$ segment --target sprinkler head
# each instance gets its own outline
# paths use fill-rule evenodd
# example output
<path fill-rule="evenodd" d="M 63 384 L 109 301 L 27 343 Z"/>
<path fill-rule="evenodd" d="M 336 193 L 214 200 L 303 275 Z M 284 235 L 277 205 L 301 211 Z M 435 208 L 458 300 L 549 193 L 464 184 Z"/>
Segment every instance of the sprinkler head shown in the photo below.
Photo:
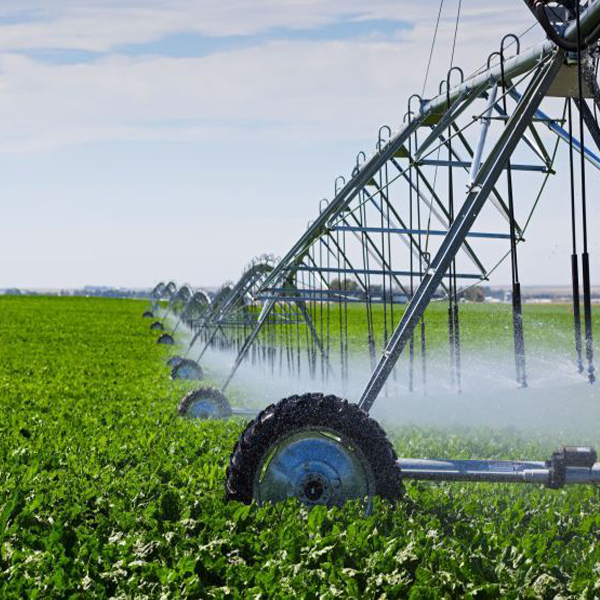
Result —
<path fill-rule="evenodd" d="M 161 322 L 157 321 L 155 321 L 150 327 L 151 330 L 164 330 L 164 326 Z"/>
<path fill-rule="evenodd" d="M 147 318 L 154 318 L 154 315 L 152 311 L 145 311 L 142 315 L 142 317 Z"/>

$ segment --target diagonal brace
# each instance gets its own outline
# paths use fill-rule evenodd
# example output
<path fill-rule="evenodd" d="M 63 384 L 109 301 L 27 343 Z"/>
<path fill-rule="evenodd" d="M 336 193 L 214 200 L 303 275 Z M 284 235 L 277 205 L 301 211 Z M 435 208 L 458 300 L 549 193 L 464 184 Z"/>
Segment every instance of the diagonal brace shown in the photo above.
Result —
<path fill-rule="evenodd" d="M 482 166 L 466 199 L 433 261 L 431 266 L 406 310 L 400 323 L 392 336 L 359 401 L 360 408 L 369 412 L 403 350 L 441 281 L 455 257 L 457 252 L 474 223 L 519 141 L 534 117 L 536 111 L 559 70 L 564 58 L 564 53 L 558 50 L 548 63 L 540 66 L 532 79 L 526 92 L 492 151 Z"/>

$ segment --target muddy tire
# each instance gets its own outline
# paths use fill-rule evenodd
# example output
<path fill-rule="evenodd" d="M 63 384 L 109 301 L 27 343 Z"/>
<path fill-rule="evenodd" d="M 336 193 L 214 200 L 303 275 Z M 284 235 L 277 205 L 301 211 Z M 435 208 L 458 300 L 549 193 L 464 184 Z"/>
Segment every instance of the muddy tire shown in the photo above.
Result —
<path fill-rule="evenodd" d="M 166 361 L 166 365 L 170 367 L 172 367 L 177 364 L 183 360 L 184 360 L 183 357 L 179 356 L 171 356 L 173 357 L 169 357 Z"/>
<path fill-rule="evenodd" d="M 172 366 L 171 371 L 171 379 L 190 380 L 203 380 L 203 369 L 195 361 L 188 359 L 182 359 Z"/>
<path fill-rule="evenodd" d="M 396 454 L 385 433 L 378 423 L 356 405 L 334 396 L 312 393 L 299 396 L 292 396 L 266 408 L 246 428 L 240 436 L 232 453 L 227 471 L 226 499 L 248 503 L 254 500 L 259 503 L 283 501 L 294 496 L 305 504 L 343 505 L 348 499 L 378 496 L 390 500 L 400 498 L 403 489 Z"/>
<path fill-rule="evenodd" d="M 206 387 L 202 387 L 189 392 L 181 401 L 178 408 L 179 415 L 185 418 L 196 419 L 223 419 L 231 416 L 232 412 L 229 402 L 224 394 L 215 388 Z"/>

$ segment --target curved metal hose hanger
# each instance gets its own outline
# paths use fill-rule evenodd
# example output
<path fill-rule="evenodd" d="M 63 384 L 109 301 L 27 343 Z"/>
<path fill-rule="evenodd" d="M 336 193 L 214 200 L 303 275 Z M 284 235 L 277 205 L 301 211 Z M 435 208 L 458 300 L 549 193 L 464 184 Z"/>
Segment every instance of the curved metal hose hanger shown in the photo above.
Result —
<path fill-rule="evenodd" d="M 410 96 L 407 102 L 407 111 L 405 114 L 403 120 L 405 124 L 408 116 L 408 123 L 413 119 L 411 117 L 417 116 L 421 111 L 424 102 L 422 97 L 416 93 Z M 419 112 L 417 113 L 412 111 L 412 103 L 413 99 L 417 99 L 419 104 Z M 414 136 L 416 141 L 417 134 L 415 130 Z"/>
<path fill-rule="evenodd" d="M 546 7 L 550 4 L 551 0 L 525 0 L 529 7 L 550 39 L 558 46 L 562 49 L 569 52 L 574 52 L 586 49 L 600 39 L 600 23 L 595 27 L 589 35 L 581 38 L 581 47 L 577 42 L 572 41 L 560 36 L 551 23 L 546 12 Z M 571 3 L 564 0 L 554 0 L 572 12 Z M 579 2 L 579 0 L 574 1 Z"/>
<path fill-rule="evenodd" d="M 334 198 L 338 196 L 339 193 L 347 183 L 345 176 L 341 175 L 335 179 L 334 186 Z M 344 211 L 345 212 L 347 211 L 347 207 Z"/>
<path fill-rule="evenodd" d="M 523 388 L 527 388 L 527 373 L 525 357 L 525 344 L 523 320 L 521 285 L 519 275 L 517 244 L 517 227 L 515 219 L 513 183 L 509 158 L 507 162 L 507 185 L 510 231 L 510 246 L 511 268 L 513 337 L 517 383 Z M 504 113 L 508 115 L 507 107 L 506 90 L 508 83 L 505 78 L 505 69 L 507 40 L 514 40 L 518 56 L 521 47 L 519 38 L 513 34 L 508 34 L 502 38 L 500 46 L 500 65 L 502 96 L 502 105 Z"/>
<path fill-rule="evenodd" d="M 261 255 L 258 258 L 257 262 L 260 263 L 264 264 L 268 266 L 274 266 L 276 263 L 276 259 L 274 255 L 265 253 Z"/>
<path fill-rule="evenodd" d="M 420 112 L 424 102 L 422 97 L 418 94 L 415 93 L 408 98 L 407 105 L 407 111 L 404 116 L 403 121 L 405 124 L 407 121 L 408 116 L 408 122 L 412 121 L 412 117 L 414 117 L 421 113 Z M 419 113 L 413 112 L 412 107 L 412 103 L 413 99 L 417 99 L 419 104 Z M 417 134 L 415 130 L 414 136 L 416 141 Z"/>
<path fill-rule="evenodd" d="M 500 62 L 503 84 L 506 85 L 506 82 L 504 82 L 504 65 L 506 61 L 505 52 L 506 46 L 506 41 L 510 39 L 514 40 L 516 47 L 516 52 L 515 56 L 518 56 L 520 54 L 521 46 L 520 39 L 514 34 L 511 33 L 504 36 L 501 41 L 499 54 L 500 58 Z"/>
<path fill-rule="evenodd" d="M 451 88 L 450 85 L 450 80 L 453 72 L 455 71 L 459 73 L 461 78 L 459 85 L 465 82 L 465 78 L 464 71 L 459 66 L 454 66 L 448 70 L 447 74 L 446 79 L 441 81 L 439 87 L 439 95 L 441 96 L 443 93 L 443 87 L 446 83 L 446 94 L 449 99 L 449 93 Z"/>
<path fill-rule="evenodd" d="M 359 173 L 362 165 L 363 164 L 367 161 L 367 157 L 365 152 L 361 150 L 362 151 L 359 151 L 356 157 L 356 164 L 352 172 L 353 177 Z M 362 161 L 361 163 L 361 159 L 362 157 Z"/>
<path fill-rule="evenodd" d="M 519 37 L 513 33 L 509 33 L 502 38 L 500 46 L 500 56 L 504 56 L 506 40 L 510 39 L 514 40 L 516 47 L 516 51 L 515 56 L 520 54 L 521 48 L 521 42 Z"/>
<path fill-rule="evenodd" d="M 487 65 L 487 67 L 488 71 L 491 67 L 491 62 L 493 58 L 497 56 L 501 59 L 501 55 L 500 52 L 496 51 L 494 51 L 488 56 Z"/>
<path fill-rule="evenodd" d="M 448 272 L 449 278 L 448 301 L 448 327 L 449 335 L 452 385 L 456 384 L 460 391 L 462 377 L 461 373 L 460 328 L 456 273 L 456 265 L 454 260 Z M 448 149 L 448 158 L 450 165 L 448 171 L 449 180 L 448 185 L 448 220 L 450 226 L 454 219 L 454 188 L 452 168 L 453 155 L 452 146 L 452 135 L 449 130 L 448 138 L 445 143 Z M 459 86 L 465 79 L 464 72 L 459 66 L 453 66 L 448 71 L 445 79 L 440 82 L 439 91 L 440 97 L 444 92 L 444 83 L 445 87 L 447 111 L 450 111 L 450 95 L 452 74 L 456 71 L 460 76 Z"/>
<path fill-rule="evenodd" d="M 408 100 L 407 103 L 407 109 L 408 109 L 407 113 L 411 113 L 414 115 L 419 114 L 424 101 L 420 95 L 415 93 L 416 94 L 411 95 Z M 412 102 L 414 98 L 418 99 L 419 103 L 419 113 L 416 113 L 412 111 Z"/>
<path fill-rule="evenodd" d="M 387 125 L 384 125 L 380 127 L 378 134 L 377 150 L 381 150 L 392 138 L 392 131 L 391 127 Z M 388 135 L 386 140 L 384 140 L 382 135 L 384 131 L 387 131 Z"/>

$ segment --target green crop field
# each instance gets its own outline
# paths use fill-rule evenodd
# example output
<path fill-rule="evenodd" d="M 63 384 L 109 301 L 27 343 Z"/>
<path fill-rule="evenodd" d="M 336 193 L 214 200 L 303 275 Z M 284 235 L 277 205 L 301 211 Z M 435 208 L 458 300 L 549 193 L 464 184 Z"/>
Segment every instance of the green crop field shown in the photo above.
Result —
<path fill-rule="evenodd" d="M 511 305 L 507 304 L 465 303 L 460 305 L 461 323 L 460 333 L 462 346 L 467 350 L 483 351 L 490 350 L 508 352 L 513 349 Z M 527 346 L 541 350 L 552 350 L 563 356 L 572 357 L 574 352 L 573 309 L 570 304 L 525 304 L 523 308 L 523 319 Z M 331 347 L 335 349 L 340 337 L 340 319 L 347 324 L 347 330 L 349 349 L 352 353 L 364 352 L 367 341 L 367 324 L 365 304 L 359 303 L 345 305 L 331 304 L 328 310 L 317 303 L 307 303 L 317 331 L 326 340 L 328 324 Z M 429 305 L 424 318 L 427 335 L 427 346 L 436 349 L 448 347 L 447 321 L 448 317 L 448 303 L 437 300 Z M 392 315 L 388 306 L 386 314 L 381 304 L 374 304 L 372 308 L 373 314 L 373 332 L 377 349 L 383 348 L 402 316 L 405 305 L 397 305 Z M 600 317 L 597 310 L 593 315 L 593 325 L 595 337 L 600 334 Z M 306 346 L 307 335 L 304 323 L 300 320 L 300 345 Z M 296 324 L 288 326 L 288 335 L 296 336 Z M 280 320 L 281 312 L 275 311 L 274 321 Z M 415 338 L 419 344 L 420 329 L 416 329 Z M 285 337 L 286 330 L 282 328 L 281 337 Z M 258 315 L 258 308 L 253 308 L 254 312 Z M 387 334 L 384 326 L 387 321 Z"/>
<path fill-rule="evenodd" d="M 600 492 L 591 486 L 554 492 L 535 486 L 444 484 L 408 484 L 405 499 L 394 506 L 380 501 L 368 517 L 359 502 L 337 509 L 306 509 L 295 502 L 261 507 L 224 503 L 224 473 L 230 451 L 244 425 L 242 421 L 205 422 L 178 419 L 175 407 L 186 386 L 169 380 L 164 361 L 165 351 L 140 315 L 146 304 L 127 300 L 2 297 L 0 309 L 0 598 L 171 598 L 175 597 L 254 598 L 600 598 Z M 468 458 L 546 459 L 560 440 L 497 430 L 399 429 L 387 429 L 399 455 Z M 553 319 L 568 324 L 568 308 L 527 307 L 527 319 L 543 331 Z M 464 328 L 466 339 L 496 336 L 485 307 L 478 307 L 480 324 Z"/>

